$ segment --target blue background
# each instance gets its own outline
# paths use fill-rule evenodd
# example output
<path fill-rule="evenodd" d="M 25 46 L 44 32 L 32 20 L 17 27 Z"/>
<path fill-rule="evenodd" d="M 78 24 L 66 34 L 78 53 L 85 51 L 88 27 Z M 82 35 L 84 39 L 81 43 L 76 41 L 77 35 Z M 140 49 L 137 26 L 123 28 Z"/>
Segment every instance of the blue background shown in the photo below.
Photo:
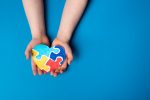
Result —
<path fill-rule="evenodd" d="M 70 100 L 150 100 L 150 0 L 91 0 L 89 3 L 85 13 L 73 36 L 71 44 L 72 44 L 74 53 L 74 60 L 70 66 L 67 72 L 60 76 L 56 78 L 54 78 L 49 75 L 38 76 L 34 77 L 32 73 L 30 65 L 30 61 L 26 61 L 24 54 L 25 47 L 31 39 L 30 31 L 25 14 L 23 8 L 21 0 L 0 0 L 0 67 L 0 100 Z M 48 35 L 50 36 L 52 40 L 55 38 L 58 29 L 62 11 L 65 1 L 66 0 L 47 0 L 45 3 L 46 12 L 47 30 Z"/>

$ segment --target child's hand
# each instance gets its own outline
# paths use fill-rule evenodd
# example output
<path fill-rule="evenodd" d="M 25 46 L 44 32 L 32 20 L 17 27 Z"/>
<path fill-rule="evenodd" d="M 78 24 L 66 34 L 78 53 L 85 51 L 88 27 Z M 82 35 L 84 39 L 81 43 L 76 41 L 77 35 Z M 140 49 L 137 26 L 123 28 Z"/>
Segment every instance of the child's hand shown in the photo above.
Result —
<path fill-rule="evenodd" d="M 38 44 L 42 44 L 41 43 L 45 44 L 49 46 L 50 44 L 48 39 L 46 35 L 44 34 L 43 34 L 37 38 L 35 38 L 33 37 L 29 44 L 27 46 L 25 52 L 26 59 L 29 59 L 31 55 L 32 48 Z M 42 75 L 43 72 L 45 75 L 45 72 L 41 71 L 36 65 L 31 58 L 31 63 L 33 74 L 34 75 L 36 75 L 38 73 L 40 75 Z"/>
<path fill-rule="evenodd" d="M 72 51 L 68 43 L 66 42 L 61 41 L 60 39 L 56 38 L 53 42 L 52 44 L 53 46 L 58 45 L 62 46 L 63 47 L 64 47 L 66 55 L 66 59 L 62 65 L 63 66 L 61 66 L 52 72 L 51 71 L 51 75 L 53 75 L 55 77 L 58 75 L 56 74 L 63 73 L 63 70 L 64 72 L 67 67 L 67 64 L 71 65 L 70 64 L 73 59 L 73 56 Z"/>

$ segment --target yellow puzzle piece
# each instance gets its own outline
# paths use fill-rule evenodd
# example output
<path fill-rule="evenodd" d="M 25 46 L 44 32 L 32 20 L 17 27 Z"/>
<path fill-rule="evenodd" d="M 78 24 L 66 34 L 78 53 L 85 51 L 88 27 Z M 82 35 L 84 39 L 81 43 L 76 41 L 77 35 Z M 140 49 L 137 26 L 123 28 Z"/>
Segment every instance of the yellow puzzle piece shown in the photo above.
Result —
<path fill-rule="evenodd" d="M 35 62 L 39 69 L 40 67 L 40 69 L 45 71 L 48 72 L 50 71 L 50 66 L 47 66 L 46 63 L 48 60 L 48 58 L 47 57 L 43 55 L 40 60 L 36 59 L 36 57 L 39 53 L 35 50 L 32 50 L 32 58 L 34 62 Z"/>

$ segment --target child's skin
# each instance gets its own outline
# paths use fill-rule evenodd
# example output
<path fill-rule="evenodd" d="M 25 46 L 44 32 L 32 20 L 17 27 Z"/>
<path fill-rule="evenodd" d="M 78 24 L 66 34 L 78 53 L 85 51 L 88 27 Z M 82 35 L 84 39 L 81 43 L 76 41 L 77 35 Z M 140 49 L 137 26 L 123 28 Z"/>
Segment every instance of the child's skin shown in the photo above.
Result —
<path fill-rule="evenodd" d="M 63 12 L 59 29 L 57 35 L 57 36 L 52 43 L 52 45 L 60 45 L 64 47 L 66 52 L 67 58 L 61 67 L 52 72 L 51 71 L 51 75 L 56 76 L 60 73 L 64 73 L 62 72 L 67 68 L 67 64 L 71 65 L 70 64 L 73 59 L 73 56 L 72 51 L 69 45 L 69 42 L 72 35 L 73 31 L 81 16 L 84 10 L 88 0 L 66 0 L 65 6 Z M 26 14 L 30 27 L 32 35 L 32 39 L 28 45 L 25 51 L 26 58 L 29 59 L 31 54 L 31 51 L 34 46 L 38 44 L 43 43 L 49 46 L 50 46 L 49 40 L 47 36 L 46 35 L 44 17 L 43 0 L 23 0 L 23 3 Z M 46 72 L 41 71 L 32 60 L 32 70 L 34 75 L 38 74 L 41 75 Z"/>

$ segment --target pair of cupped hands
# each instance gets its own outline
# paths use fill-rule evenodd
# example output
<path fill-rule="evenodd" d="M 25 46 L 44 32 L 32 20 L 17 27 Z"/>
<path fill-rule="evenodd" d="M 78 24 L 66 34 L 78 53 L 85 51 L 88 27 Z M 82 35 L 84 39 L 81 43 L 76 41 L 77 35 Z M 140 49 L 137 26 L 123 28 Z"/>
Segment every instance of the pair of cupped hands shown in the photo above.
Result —
<path fill-rule="evenodd" d="M 27 46 L 25 52 L 26 59 L 29 59 L 31 55 L 32 49 L 35 46 L 39 44 L 44 44 L 48 46 L 52 46 L 59 45 L 63 47 L 64 47 L 66 55 L 66 59 L 62 65 L 55 70 L 49 73 L 51 74 L 51 75 L 55 77 L 59 74 L 64 72 L 66 69 L 68 64 L 69 65 L 70 65 L 72 60 L 73 60 L 73 56 L 71 48 L 69 45 L 69 43 L 62 40 L 57 37 L 56 37 L 52 43 L 52 45 L 50 42 L 47 36 L 45 35 L 47 34 L 40 34 L 42 35 L 38 38 L 34 38 L 34 36 Z M 39 69 L 35 63 L 33 61 L 31 57 L 31 61 L 32 71 L 34 76 L 38 74 L 40 75 L 45 74 L 47 73 Z"/>

